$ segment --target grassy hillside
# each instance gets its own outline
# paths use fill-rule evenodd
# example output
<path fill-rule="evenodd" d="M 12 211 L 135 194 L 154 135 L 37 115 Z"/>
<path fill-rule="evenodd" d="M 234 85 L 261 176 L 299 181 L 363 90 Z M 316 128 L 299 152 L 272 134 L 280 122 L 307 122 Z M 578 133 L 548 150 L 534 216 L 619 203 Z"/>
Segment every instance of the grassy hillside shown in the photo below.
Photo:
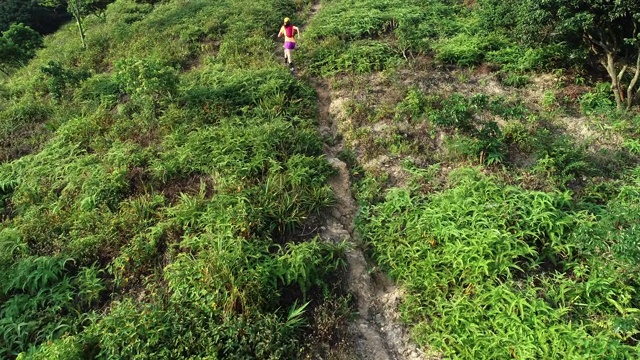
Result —
<path fill-rule="evenodd" d="M 312 0 L 168 0 L 154 3 L 118 0 L 108 6 L 104 18 L 86 18 L 88 48 L 82 51 L 74 23 L 45 38 L 45 46 L 31 62 L 0 81 L 0 357 L 11 359 L 232 359 L 349 358 L 341 349 L 321 353 L 344 340 L 335 337 L 352 308 L 342 289 L 346 244 L 328 244 L 308 234 L 335 200 L 326 180 L 335 172 L 323 156 L 323 144 L 345 143 L 341 157 L 349 166 L 360 210 L 355 225 L 372 260 L 402 287 L 401 316 L 418 344 L 453 359 L 632 359 L 640 357 L 639 237 L 640 153 L 637 110 L 618 112 L 605 75 L 593 70 L 588 51 L 566 43 L 532 41 L 527 6 L 494 0 L 323 0 L 311 17 Z M 296 57 L 297 78 L 283 66 L 275 35 L 284 15 L 305 26 Z M 339 137 L 322 139 L 316 125 L 317 98 L 311 85 L 320 77 L 330 85 Z"/>
<path fill-rule="evenodd" d="M 123 0 L 109 5 L 105 19 L 87 17 L 88 49 L 82 52 L 73 23 L 46 39 L 45 46 L 29 64 L 12 75 L 0 88 L 0 159 L 0 195 L 3 225 L 0 234 L 0 358 L 34 359 L 123 358 L 175 359 L 182 358 L 276 359 L 291 358 L 303 353 L 303 339 L 312 321 L 310 316 L 339 284 L 328 280 L 342 269 L 344 245 L 332 245 L 299 237 L 305 224 L 333 201 L 325 179 L 333 172 L 323 159 L 321 144 L 314 125 L 315 93 L 275 61 L 273 36 L 284 14 L 302 14 L 310 4 L 303 1 L 169 1 L 153 5 Z"/>
<path fill-rule="evenodd" d="M 422 346 L 435 348 L 447 358 L 474 359 L 632 359 L 640 357 L 637 342 L 640 326 L 638 287 L 638 174 L 637 126 L 639 118 L 635 112 L 617 112 L 609 87 L 578 52 L 561 44 L 533 45 L 514 37 L 507 27 L 510 13 L 500 1 L 454 2 L 444 1 L 332 1 L 322 1 L 323 7 L 309 25 L 305 39 L 304 63 L 313 75 L 329 77 L 341 133 L 347 146 L 341 157 L 351 164 L 354 189 L 362 209 L 356 224 L 373 259 L 408 291 L 401 306 L 404 322 L 413 329 L 413 338 Z"/>

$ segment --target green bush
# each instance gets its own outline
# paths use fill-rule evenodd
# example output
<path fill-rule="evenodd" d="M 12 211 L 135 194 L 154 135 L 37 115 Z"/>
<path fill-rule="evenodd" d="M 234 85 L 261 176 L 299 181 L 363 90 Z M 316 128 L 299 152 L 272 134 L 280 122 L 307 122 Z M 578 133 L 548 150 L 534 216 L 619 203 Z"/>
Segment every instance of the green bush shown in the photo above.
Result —
<path fill-rule="evenodd" d="M 529 76 L 510 73 L 511 74 L 507 74 L 501 78 L 501 83 L 507 86 L 518 87 L 522 87 L 526 86 L 529 82 Z"/>
<path fill-rule="evenodd" d="M 456 64 L 460 66 L 469 66 L 481 63 L 485 58 L 485 54 L 492 50 L 498 49 L 506 45 L 506 40 L 500 36 L 474 35 L 470 35 L 466 33 L 461 33 L 451 38 L 444 38 L 438 41 L 432 46 L 436 53 L 436 59 L 448 63 Z"/>
<path fill-rule="evenodd" d="M 474 169 L 462 169 L 451 174 L 445 192 L 427 195 L 411 195 L 407 190 L 391 189 L 382 203 L 365 207 L 357 222 L 377 261 L 408 289 L 408 294 L 401 308 L 404 320 L 413 325 L 413 334 L 418 343 L 435 347 L 449 357 L 474 359 L 517 358 L 578 358 L 593 356 L 623 359 L 637 356 L 637 349 L 626 341 L 638 331 L 637 298 L 634 294 L 634 275 L 616 270 L 620 265 L 593 254 L 610 249 L 599 235 L 592 238 L 591 244 L 602 244 L 601 250 L 595 250 L 583 242 L 581 232 L 592 228 L 597 222 L 589 214 L 572 210 L 571 194 L 528 191 L 502 184 Z"/>
<path fill-rule="evenodd" d="M 615 103 L 612 98 L 612 94 L 610 88 L 610 84 L 606 83 L 598 83 L 593 90 L 581 96 L 579 101 L 582 112 L 588 115 L 597 114 L 605 114 L 611 112 L 615 105 Z"/>
<path fill-rule="evenodd" d="M 0 123 L 0 161 L 6 161 L 15 159 L 32 152 L 41 148 L 46 138 L 45 130 L 41 126 L 52 118 L 54 110 L 49 104 L 29 96 L 27 96 L 14 100 L 5 103 L 5 108 L 0 111 L 0 118 L 3 120 Z"/>
<path fill-rule="evenodd" d="M 153 11 L 153 7 L 152 4 L 129 0 L 121 0 L 109 4 L 107 13 L 107 22 L 115 24 L 114 28 L 116 28 L 142 21 L 147 15 Z"/>
<path fill-rule="evenodd" d="M 518 47 L 519 46 L 510 46 L 488 52 L 485 58 L 487 62 L 494 63 L 502 66 L 502 70 L 509 72 L 521 72 L 539 69 L 543 67 L 547 59 L 544 50 L 539 48 L 535 49 Z"/>
<path fill-rule="evenodd" d="M 27 352 L 19 354 L 17 358 L 19 360 L 72 360 L 89 356 L 90 355 L 83 351 L 83 344 L 74 336 L 67 336 L 54 341 L 43 344 L 40 348 L 32 348 Z"/>
<path fill-rule="evenodd" d="M 152 58 L 143 60 L 133 59 L 122 59 L 115 64 L 114 80 L 123 92 L 140 101 L 145 100 L 153 102 L 158 102 L 163 98 L 170 97 L 176 93 L 179 79 L 176 70 L 164 64 L 161 60 Z"/>
<path fill-rule="evenodd" d="M 428 100 L 424 93 L 421 92 L 418 88 L 412 87 L 407 92 L 404 99 L 396 105 L 396 111 L 395 118 L 399 119 L 407 117 L 414 121 L 420 118 L 420 117 L 425 111 L 428 105 Z"/>
<path fill-rule="evenodd" d="M 22 257 L 11 266 L 3 265 L 0 280 L 0 297 L 3 301 L 0 311 L 0 332 L 7 345 L 0 348 L 0 354 L 4 357 L 12 357 L 27 349 L 33 344 L 56 338 L 67 332 L 72 332 L 82 327 L 84 310 L 99 300 L 104 287 L 100 274 L 95 268 L 85 268 L 74 274 L 73 267 L 73 260 L 57 257 Z"/>
<path fill-rule="evenodd" d="M 74 97 L 81 101 L 91 101 L 94 108 L 98 105 L 111 106 L 115 105 L 118 97 L 121 93 L 121 87 L 111 74 L 99 74 L 89 78 L 81 83 L 74 93 Z"/>
<path fill-rule="evenodd" d="M 322 142 L 315 127 L 316 101 L 313 89 L 274 63 L 272 34 L 284 15 L 310 7 L 310 1 L 164 1 L 153 4 L 121 0 L 108 5 L 105 18 L 86 18 L 88 49 L 82 52 L 77 45 L 74 23 L 49 36 L 34 60 L 0 86 L 0 107 L 3 162 L 0 167 L 0 214 L 4 229 L 0 234 L 0 340 L 1 358 L 193 358 L 296 358 L 315 309 L 337 289 L 327 281 L 343 269 L 344 246 L 302 240 L 298 232 L 334 199 L 326 180 L 334 172 L 323 157 Z M 372 44 L 350 58 L 362 59 L 388 51 Z M 383 66 L 384 54 L 372 63 L 350 67 L 355 70 Z"/>
<path fill-rule="evenodd" d="M 381 71 L 397 62 L 399 58 L 387 44 L 376 41 L 365 40 L 354 42 L 345 49 L 345 45 L 336 37 L 332 37 L 324 41 L 323 47 L 312 48 L 308 53 L 304 55 L 304 60 L 310 70 L 319 75 L 326 76 L 332 76 L 340 73 L 349 72 L 359 74 L 369 73 L 375 71 Z"/>
<path fill-rule="evenodd" d="M 40 71 L 44 76 L 48 92 L 55 101 L 61 101 L 65 96 L 69 87 L 73 87 L 89 77 L 91 75 L 86 71 L 81 69 L 67 68 L 59 62 L 54 61 L 50 61 L 46 64 L 40 67 Z"/>
<path fill-rule="evenodd" d="M 413 0 L 409 1 L 389 0 L 377 1 L 357 0 L 349 2 L 332 1 L 325 4 L 310 22 L 300 43 L 303 50 L 303 61 L 314 73 L 329 76 L 345 71 L 349 72 L 364 73 L 381 70 L 395 65 L 401 57 L 408 59 L 415 54 L 425 53 L 430 50 L 432 42 L 443 34 L 447 36 L 459 32 L 461 26 L 456 20 L 461 8 L 437 1 Z M 348 51 L 345 55 L 345 45 Z"/>
<path fill-rule="evenodd" d="M 43 43 L 42 36 L 29 27 L 19 22 L 19 24 L 11 24 L 7 30 L 3 31 L 0 37 L 0 71 L 7 74 L 8 68 L 23 65 L 35 56 L 35 51 L 42 47 Z"/>
<path fill-rule="evenodd" d="M 560 137 L 548 144 L 543 144 L 539 150 L 538 155 L 538 159 L 532 171 L 535 173 L 542 173 L 555 181 L 558 185 L 563 187 L 568 185 L 577 181 L 581 181 L 584 176 L 593 175 L 596 170 L 585 152 L 584 146 L 577 146 L 566 137 Z"/>
<path fill-rule="evenodd" d="M 214 358 L 240 359 L 245 358 L 277 359 L 294 357 L 299 347 L 296 334 L 304 323 L 302 316 L 306 306 L 295 303 L 282 309 L 281 292 L 307 293 L 312 287 L 322 285 L 324 276 L 342 265 L 339 254 L 340 248 L 313 241 L 271 250 L 267 243 L 253 242 L 228 235 L 203 234 L 183 241 L 182 245 L 199 255 L 180 254 L 164 271 L 171 293 L 168 308 L 150 304 L 136 304 L 130 301 L 116 304 L 110 315 L 90 329 L 89 333 L 99 338 L 99 356 L 136 356 L 146 358 L 185 358 L 205 355 Z M 130 327 L 131 322 L 142 326 Z"/>
<path fill-rule="evenodd" d="M 458 129 L 465 131 L 470 131 L 473 126 L 472 122 L 473 118 L 473 109 L 471 105 L 464 96 L 458 93 L 455 93 L 442 101 L 440 109 L 432 112 L 429 115 L 429 119 L 436 125 Z"/>
<path fill-rule="evenodd" d="M 536 136 L 528 126 L 519 121 L 509 121 L 502 129 L 505 143 L 515 145 L 522 151 L 526 153 L 531 153 L 540 145 Z"/>

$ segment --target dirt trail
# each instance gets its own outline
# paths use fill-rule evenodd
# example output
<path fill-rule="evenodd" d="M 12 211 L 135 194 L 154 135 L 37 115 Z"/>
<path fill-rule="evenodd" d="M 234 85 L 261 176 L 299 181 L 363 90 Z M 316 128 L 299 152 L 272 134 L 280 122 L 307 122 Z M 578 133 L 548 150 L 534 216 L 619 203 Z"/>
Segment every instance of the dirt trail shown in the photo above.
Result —
<path fill-rule="evenodd" d="M 314 79 L 310 82 L 317 92 L 319 128 L 321 134 L 325 140 L 324 150 L 329 163 L 337 170 L 337 174 L 329 180 L 337 202 L 327 215 L 325 224 L 322 228 L 321 237 L 327 241 L 337 242 L 346 240 L 352 244 L 352 249 L 347 253 L 348 271 L 347 279 L 350 292 L 356 296 L 358 316 L 349 326 L 349 332 L 355 347 L 354 352 L 357 358 L 365 360 L 402 360 L 434 359 L 422 353 L 410 340 L 405 327 L 400 324 L 397 306 L 402 294 L 384 274 L 368 271 L 375 267 L 368 263 L 361 248 L 361 244 L 354 230 L 354 218 L 358 207 L 352 195 L 349 170 L 346 164 L 336 156 L 343 148 L 343 143 L 339 134 L 336 118 L 331 112 L 339 112 L 341 109 L 331 109 L 332 97 L 329 83 L 322 79 Z M 320 4 L 316 3 L 311 10 L 312 18 L 320 8 Z"/>
<path fill-rule="evenodd" d="M 409 336 L 405 328 L 399 324 L 397 307 L 401 294 L 391 281 L 382 274 L 369 272 L 374 267 L 367 262 L 358 239 L 358 234 L 354 232 L 354 219 L 357 209 L 357 205 L 351 193 L 349 171 L 346 164 L 336 156 L 344 147 L 337 131 L 337 126 L 331 113 L 331 94 L 328 83 L 321 80 L 316 80 L 311 83 L 316 89 L 319 99 L 318 114 L 320 131 L 324 138 L 333 140 L 325 144 L 325 153 L 330 164 L 338 171 L 329 181 L 337 202 L 326 218 L 321 237 L 326 240 L 336 242 L 346 240 L 352 244 L 352 249 L 347 254 L 348 270 L 347 279 L 349 290 L 357 299 L 358 318 L 349 326 L 349 331 L 355 346 L 354 352 L 359 359 L 368 360 L 428 359 L 415 345 L 410 343 Z"/>

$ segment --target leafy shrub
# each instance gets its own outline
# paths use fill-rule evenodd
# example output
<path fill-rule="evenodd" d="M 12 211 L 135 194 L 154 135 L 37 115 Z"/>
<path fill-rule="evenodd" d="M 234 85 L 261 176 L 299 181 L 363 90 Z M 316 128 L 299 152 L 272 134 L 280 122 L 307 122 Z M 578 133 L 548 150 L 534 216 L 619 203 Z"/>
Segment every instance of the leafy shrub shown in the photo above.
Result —
<path fill-rule="evenodd" d="M 455 93 L 442 101 L 440 110 L 432 112 L 429 117 L 433 123 L 440 126 L 451 127 L 465 131 L 469 131 L 472 127 L 472 118 L 473 112 L 467 100 L 462 94 Z"/>
<path fill-rule="evenodd" d="M 547 59 L 548 55 L 545 53 L 545 49 L 541 48 L 531 49 L 533 48 L 524 48 L 517 46 L 508 46 L 486 53 L 486 61 L 503 66 L 501 70 L 508 72 L 522 72 L 539 69 L 543 68 L 548 61 Z"/>
<path fill-rule="evenodd" d="M 133 59 L 125 59 L 118 61 L 115 65 L 115 69 L 114 80 L 120 87 L 123 92 L 139 100 L 149 100 L 153 102 L 158 102 L 164 97 L 170 97 L 176 93 L 178 84 L 178 77 L 175 69 L 167 66 L 160 60 L 151 58 L 143 60 Z"/>
<path fill-rule="evenodd" d="M 246 68 L 262 68 L 267 63 L 273 61 L 273 41 L 262 37 L 252 36 L 254 37 L 248 37 L 234 41 L 226 42 L 221 45 L 218 54 L 218 60 L 227 67 Z"/>
<path fill-rule="evenodd" d="M 542 104 L 545 108 L 550 110 L 556 107 L 558 103 L 555 92 L 551 90 L 544 92 L 542 100 Z"/>
<path fill-rule="evenodd" d="M 448 63 L 456 64 L 462 66 L 469 66 L 478 64 L 484 60 L 485 52 L 499 48 L 505 44 L 505 39 L 495 36 L 470 35 L 466 33 L 461 33 L 453 37 L 441 39 L 432 46 L 436 53 L 436 59 Z"/>
<path fill-rule="evenodd" d="M 508 100 L 503 97 L 496 97 L 489 100 L 485 105 L 486 107 L 492 114 L 500 116 L 504 118 L 511 119 L 525 120 L 530 113 L 530 112 L 526 107 L 521 101 Z"/>
<path fill-rule="evenodd" d="M 502 132 L 495 122 L 491 121 L 491 122 L 484 123 L 476 136 L 480 141 L 480 159 L 490 165 L 502 162 L 504 159 L 504 152 L 505 152 Z"/>
<path fill-rule="evenodd" d="M 7 30 L 3 31 L 0 37 L 0 71 L 7 72 L 6 66 L 14 66 L 23 65 L 35 56 L 36 50 L 42 47 L 43 41 L 42 36 L 29 27 L 21 24 L 12 24 Z"/>
<path fill-rule="evenodd" d="M 349 2 L 332 1 L 325 4 L 311 21 L 306 31 L 301 45 L 307 54 L 303 54 L 303 61 L 317 74 L 326 76 L 345 71 L 353 71 L 360 73 L 380 70 L 397 62 L 400 54 L 406 59 L 416 53 L 424 53 L 430 50 L 432 42 L 441 33 L 448 35 L 458 32 L 460 27 L 455 20 L 459 8 L 436 1 L 413 0 L 409 1 L 387 0 L 378 1 L 356 0 Z M 349 54 L 342 56 L 346 44 Z M 376 60 L 372 63 L 367 57 Z"/>
<path fill-rule="evenodd" d="M 509 121 L 502 129 L 503 135 L 505 142 L 517 146 L 522 151 L 529 153 L 534 151 L 540 145 L 535 133 L 532 133 L 531 129 L 526 125 L 519 121 Z"/>
<path fill-rule="evenodd" d="M 395 118 L 397 119 L 402 118 L 406 116 L 413 120 L 416 120 L 424 113 L 428 103 L 427 97 L 418 89 L 412 86 L 407 92 L 404 99 L 396 105 L 396 111 Z"/>
<path fill-rule="evenodd" d="M 164 271 L 171 293 L 169 307 L 136 304 L 130 301 L 116 304 L 111 314 L 88 331 L 99 338 L 100 356 L 139 356 L 147 358 L 180 358 L 205 354 L 210 356 L 230 359 L 253 358 L 277 359 L 293 357 L 299 346 L 295 334 L 305 322 L 301 317 L 306 307 L 295 303 L 287 307 L 288 311 L 281 309 L 281 292 L 307 293 L 312 287 L 323 284 L 322 278 L 342 264 L 339 255 L 340 248 L 313 241 L 271 250 L 268 243 L 254 242 L 227 235 L 214 235 L 209 233 L 183 241 L 182 245 L 197 253 L 197 255 L 180 254 Z M 126 326 L 131 323 L 142 324 L 137 327 Z"/>
<path fill-rule="evenodd" d="M 0 110 L 0 117 L 3 121 L 0 124 L 0 161 L 12 160 L 19 157 L 30 153 L 40 148 L 45 140 L 44 131 L 42 124 L 46 123 L 53 115 L 53 108 L 48 104 L 31 97 L 26 96 L 20 99 L 5 103 L 6 108 Z"/>
<path fill-rule="evenodd" d="M 579 232 L 591 228 L 596 222 L 587 214 L 571 211 L 570 193 L 541 193 L 503 185 L 473 169 L 463 169 L 449 175 L 448 189 L 439 194 L 413 195 L 403 189 L 391 189 L 382 203 L 365 208 L 361 213 L 358 223 L 377 260 L 395 278 L 407 287 L 409 293 L 402 307 L 403 318 L 414 326 L 413 335 L 420 344 L 435 346 L 447 356 L 474 359 L 488 359 L 516 357 L 533 358 L 578 358 L 595 354 L 604 358 L 614 353 L 618 359 L 635 357 L 637 350 L 625 341 L 638 332 L 637 300 L 633 294 L 633 275 L 617 273 L 613 263 L 599 256 L 589 257 Z M 599 244 L 602 238 L 596 237 L 592 243 Z"/>
<path fill-rule="evenodd" d="M 41 65 L 40 71 L 44 76 L 46 80 L 46 85 L 51 96 L 54 100 L 58 101 L 62 100 L 66 93 L 66 90 L 71 86 L 75 86 L 91 75 L 87 71 L 79 69 L 67 68 L 60 63 L 53 60 L 42 66 Z"/>
<path fill-rule="evenodd" d="M 17 358 L 19 360 L 71 360 L 89 356 L 83 350 L 82 343 L 74 336 L 67 336 L 54 341 L 48 342 L 37 348 L 31 348 L 29 351 L 19 354 Z"/>
<path fill-rule="evenodd" d="M 535 172 L 540 172 L 545 173 L 548 177 L 553 179 L 561 186 L 565 186 L 576 181 L 580 181 L 583 176 L 592 174 L 595 170 L 588 158 L 583 147 L 577 146 L 565 137 L 560 137 L 546 147 L 542 147 L 538 155 L 538 160 L 533 170 Z"/>
<path fill-rule="evenodd" d="M 180 358 L 208 356 L 212 358 L 294 358 L 314 310 L 334 289 L 327 280 L 342 269 L 344 247 L 302 240 L 296 235 L 309 218 L 334 201 L 326 180 L 333 170 L 322 156 L 322 144 L 312 120 L 316 113 L 314 90 L 272 63 L 273 42 L 267 38 L 284 13 L 310 5 L 310 1 L 218 2 L 198 0 L 189 2 L 164 1 L 153 6 L 118 0 L 106 9 L 106 19 L 87 18 L 89 49 L 83 52 L 64 36 L 75 35 L 72 25 L 47 38 L 47 45 L 32 64 L 0 87 L 0 114 L 7 120 L 2 134 L 8 161 L 0 166 L 0 199 L 4 229 L 0 234 L 0 335 L 0 358 L 98 358 L 117 357 Z M 23 155 L 9 140 L 14 138 L 22 144 L 35 133 L 42 142 L 27 155 L 15 160 L 14 155 Z M 253 63 L 239 61 L 245 51 L 255 55 Z M 215 48 L 216 53 L 201 57 L 204 49 Z M 47 94 L 58 101 L 48 104 Z"/>
<path fill-rule="evenodd" d="M 454 135 L 446 138 L 443 144 L 443 149 L 442 156 L 447 160 L 452 161 L 456 161 L 477 160 L 482 150 L 482 145 L 480 141 L 472 137 L 461 135 Z"/>
<path fill-rule="evenodd" d="M 349 44 L 345 52 L 344 45 L 338 38 L 333 37 L 325 41 L 325 46 L 313 49 L 305 56 L 305 60 L 312 71 L 323 76 L 330 76 L 344 72 L 353 72 L 359 74 L 368 73 L 374 71 L 380 71 L 391 65 L 398 59 L 389 46 L 381 42 L 364 40 Z"/>
<path fill-rule="evenodd" d="M 3 301 L 0 311 L 0 332 L 7 341 L 5 346 L 0 349 L 0 353 L 3 357 L 14 356 L 20 352 L 27 350 L 30 345 L 40 343 L 48 339 L 55 338 L 68 331 L 72 331 L 83 324 L 82 312 L 84 308 L 98 299 L 104 287 L 97 271 L 91 268 L 84 268 L 75 277 L 70 265 L 74 260 L 56 257 L 24 257 L 15 262 L 12 266 L 3 265 L 3 272 L 0 278 L 0 297 Z"/>
<path fill-rule="evenodd" d="M 400 2 L 387 0 L 376 2 L 358 1 L 351 3 L 344 3 L 335 1 L 330 3 L 314 18 L 309 31 L 309 38 L 316 39 L 337 36 L 343 41 L 350 40 L 358 40 L 370 36 L 379 36 L 394 29 L 394 22 L 392 9 Z"/>
<path fill-rule="evenodd" d="M 107 317 L 99 326 L 90 330 L 94 333 L 101 335 L 101 342 L 97 344 L 99 348 L 98 357 L 110 358 L 123 356 L 144 359 L 170 359 L 206 356 L 210 358 L 245 359 L 249 358 L 276 359 L 291 357 L 296 353 L 297 341 L 291 341 L 298 327 L 293 320 L 290 324 L 273 314 L 262 314 L 251 316 L 238 315 L 221 320 L 214 309 L 194 309 L 177 307 L 175 311 L 169 311 L 147 304 L 140 310 L 130 301 L 117 304 L 111 316 Z M 127 326 L 133 323 L 142 325 L 135 327 Z"/>
<path fill-rule="evenodd" d="M 390 53 L 390 48 L 381 43 L 377 42 L 365 42 L 350 46 L 345 53 L 338 57 L 336 61 L 336 71 L 348 71 L 350 70 L 360 74 L 375 71 L 381 71 L 395 58 Z"/>
<path fill-rule="evenodd" d="M 581 96 L 579 100 L 581 109 L 586 115 L 597 114 L 604 114 L 610 112 L 614 108 L 615 104 L 613 100 L 610 88 L 610 84 L 606 83 L 598 83 L 593 90 Z"/>
<path fill-rule="evenodd" d="M 115 28 L 132 24 L 136 22 L 142 21 L 145 17 L 147 15 L 153 11 L 153 5 L 147 2 L 144 2 L 132 0 L 120 0 L 112 3 L 108 5 L 107 18 L 107 22 L 112 22 L 116 25 Z"/>
<path fill-rule="evenodd" d="M 461 94 L 455 93 L 442 100 L 437 109 L 429 111 L 429 118 L 436 125 L 455 130 L 458 134 L 447 140 L 447 156 L 451 159 L 461 160 L 466 159 L 477 159 L 490 165 L 504 161 L 505 151 L 502 132 L 496 123 L 492 121 L 487 121 L 474 117 L 475 113 L 491 106 L 489 98 L 479 95 L 467 99 Z"/>
<path fill-rule="evenodd" d="M 525 75 L 514 74 L 510 73 L 512 74 L 507 74 L 501 78 L 501 83 L 507 86 L 518 87 L 522 87 L 526 86 L 529 82 L 529 76 Z"/>
<path fill-rule="evenodd" d="M 94 102 L 93 106 L 100 105 L 113 105 L 117 101 L 117 97 L 120 93 L 120 86 L 113 77 L 111 74 L 100 74 L 91 77 L 81 83 L 79 88 L 76 89 L 74 97 L 81 100 Z"/>

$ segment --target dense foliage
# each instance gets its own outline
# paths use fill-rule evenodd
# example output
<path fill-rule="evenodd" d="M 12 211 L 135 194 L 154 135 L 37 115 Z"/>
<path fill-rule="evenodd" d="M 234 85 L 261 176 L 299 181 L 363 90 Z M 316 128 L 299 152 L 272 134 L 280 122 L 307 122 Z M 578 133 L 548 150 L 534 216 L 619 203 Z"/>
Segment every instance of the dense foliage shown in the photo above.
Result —
<path fill-rule="evenodd" d="M 347 300 L 336 300 L 346 244 L 327 244 L 302 233 L 333 200 L 327 179 L 334 172 L 323 157 L 323 144 L 314 122 L 316 99 L 304 76 L 322 76 L 353 99 L 344 101 L 343 156 L 352 167 L 360 210 L 357 226 L 373 259 L 407 290 L 400 309 L 417 342 L 451 358 L 480 359 L 512 358 L 525 359 L 639 358 L 638 261 L 640 117 L 614 111 L 624 100 L 636 97 L 637 10 L 634 2 L 540 1 L 326 0 L 303 30 L 298 53 L 302 78 L 293 77 L 278 61 L 280 48 L 273 38 L 284 16 L 291 16 L 296 24 L 305 25 L 312 0 L 133 1 L 74 1 L 39 1 L 69 10 L 76 20 L 44 39 L 28 27 L 36 2 L 0 1 L 0 9 L 16 9 L 16 17 L 1 16 L 0 59 L 11 68 L 0 87 L 0 357 L 11 359 L 102 359 L 135 358 L 279 359 L 305 356 L 305 335 L 319 320 L 311 316 L 342 302 L 340 319 L 347 318 Z M 402 164 L 393 170 L 406 176 L 388 189 L 390 176 L 366 170 L 359 163 L 384 158 Z M 581 138 L 565 129 L 566 119 L 586 124 L 615 140 L 606 143 Z M 534 104 L 528 97 L 537 71 L 548 71 L 555 84 Z M 485 83 L 464 84 L 476 71 L 492 72 L 501 92 L 478 93 Z M 586 72 L 602 54 L 612 57 L 616 79 Z M 600 29 L 620 29 L 607 37 Z M 78 46 L 78 32 L 87 46 Z"/>
<path fill-rule="evenodd" d="M 400 189 L 391 190 L 381 204 L 367 208 L 362 217 L 364 234 L 373 247 L 377 260 L 408 288 L 411 293 L 403 305 L 406 321 L 414 325 L 414 335 L 421 344 L 437 346 L 447 354 L 470 359 L 522 358 L 575 359 L 590 357 L 617 359 L 637 358 L 640 354 L 634 345 L 639 329 L 636 264 L 639 260 L 636 249 L 637 213 L 633 212 L 621 219 L 615 208 L 630 206 L 637 209 L 637 202 L 629 195 L 638 191 L 636 186 L 626 188 L 599 213 L 583 212 L 571 202 L 571 193 L 542 193 L 504 185 L 473 170 L 450 174 L 449 189 L 433 196 L 415 195 Z"/>
<path fill-rule="evenodd" d="M 331 76 L 345 100 L 345 121 L 340 124 L 349 148 L 341 155 L 352 164 L 357 197 L 362 207 L 357 226 L 377 263 L 408 290 L 401 307 L 404 320 L 413 330 L 414 339 L 426 348 L 434 347 L 448 358 L 475 359 L 578 359 L 591 358 L 638 359 L 637 339 L 640 332 L 637 236 L 638 202 L 637 114 L 616 114 L 617 101 L 606 82 L 587 88 L 587 81 L 603 79 L 602 74 L 586 72 L 598 65 L 586 31 L 611 30 L 611 40 L 619 45 L 616 60 L 626 54 L 635 62 L 636 28 L 632 2 L 544 1 L 511 2 L 494 0 L 459 2 L 435 1 L 360 1 L 326 1 L 306 32 L 306 65 L 316 74 Z M 594 124 L 616 140 L 604 143 L 565 130 L 564 120 Z M 549 70 L 554 81 L 539 100 L 531 98 L 537 89 L 530 81 L 542 70 Z M 626 58 L 615 65 L 631 74 L 620 73 L 620 80 L 631 86 L 635 67 Z M 578 96 L 567 93 L 569 89 L 583 88 Z M 484 82 L 500 80 L 501 88 Z"/>
<path fill-rule="evenodd" d="M 553 31 L 550 41 L 565 41 L 574 46 L 586 46 L 608 73 L 613 93 L 618 109 L 622 109 L 623 103 L 629 110 L 637 101 L 638 93 L 637 82 L 640 77 L 640 33 L 638 29 L 640 22 L 640 4 L 635 1 L 617 1 L 612 3 L 592 0 L 574 1 L 559 0 L 535 2 L 530 8 L 537 14 L 539 24 L 536 33 Z"/>
<path fill-rule="evenodd" d="M 75 19 L 79 32 L 83 48 L 87 48 L 86 41 L 85 27 L 84 22 L 86 17 L 92 13 L 103 10 L 104 8 L 110 1 L 106 0 L 38 0 L 40 5 L 52 8 L 60 8 L 66 6 L 67 12 Z"/>
<path fill-rule="evenodd" d="M 43 41 L 41 36 L 36 32 L 30 28 L 22 24 L 13 24 L 7 30 L 2 32 L 0 39 L 0 70 L 8 75 L 8 68 L 13 67 L 22 66 L 35 55 L 35 51 L 42 46 Z"/>
<path fill-rule="evenodd" d="M 48 34 L 57 30 L 62 23 L 66 22 L 69 18 L 62 7 L 58 8 L 48 8 L 40 5 L 38 0 L 2 0 L 0 3 L 0 31 L 5 31 L 13 24 L 22 23 L 34 29 L 42 34 Z"/>
<path fill-rule="evenodd" d="M 314 92 L 278 65 L 271 55 L 274 43 L 266 37 L 287 9 L 303 10 L 301 1 L 243 2 L 178 1 L 154 5 L 123 0 L 109 5 L 104 20 L 86 17 L 88 49 L 84 52 L 77 44 L 73 25 L 45 39 L 45 48 L 26 66 L 14 73 L 0 90 L 1 143 L 0 188 L 3 228 L 0 235 L 0 357 L 9 359 L 146 358 L 180 358 L 279 359 L 297 356 L 312 310 L 335 289 L 327 280 L 341 270 L 343 247 L 296 236 L 308 220 L 333 201 L 331 191 L 325 183 L 332 170 L 322 157 L 322 146 L 313 124 Z M 247 58 L 240 50 L 254 54 Z"/>

